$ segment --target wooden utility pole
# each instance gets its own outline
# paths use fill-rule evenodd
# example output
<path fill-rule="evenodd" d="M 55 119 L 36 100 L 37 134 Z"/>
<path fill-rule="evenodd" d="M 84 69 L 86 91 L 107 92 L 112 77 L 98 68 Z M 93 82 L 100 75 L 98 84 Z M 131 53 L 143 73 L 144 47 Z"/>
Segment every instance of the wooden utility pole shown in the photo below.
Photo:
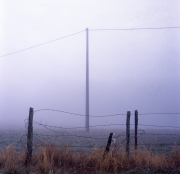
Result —
<path fill-rule="evenodd" d="M 88 27 L 86 30 L 86 119 L 85 123 L 86 127 L 86 132 L 89 132 L 89 48 L 88 33 Z"/>
<path fill-rule="evenodd" d="M 129 157 L 130 143 L 130 115 L 131 115 L 130 111 L 127 111 L 127 115 L 126 126 L 126 152 L 128 159 Z"/>
<path fill-rule="evenodd" d="M 137 137 L 138 123 L 138 112 L 139 111 L 135 110 L 135 152 L 137 149 Z"/>
<path fill-rule="evenodd" d="M 30 108 L 29 111 L 28 127 L 27 144 L 27 151 L 26 155 L 25 164 L 26 166 L 31 162 L 32 154 L 33 138 L 33 112 L 34 114 L 33 108 Z"/>

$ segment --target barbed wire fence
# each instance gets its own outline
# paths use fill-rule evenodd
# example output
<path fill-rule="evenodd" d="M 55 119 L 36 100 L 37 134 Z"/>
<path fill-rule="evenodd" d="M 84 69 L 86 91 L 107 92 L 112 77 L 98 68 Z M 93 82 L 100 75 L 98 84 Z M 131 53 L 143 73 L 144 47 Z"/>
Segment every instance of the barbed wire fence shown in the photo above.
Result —
<path fill-rule="evenodd" d="M 86 115 L 57 110 L 51 109 L 42 109 L 34 111 L 33 108 L 30 108 L 29 113 L 29 119 L 24 120 L 25 124 L 25 134 L 21 131 L 14 133 L 13 131 L 5 132 L 0 132 L 0 147 L 4 148 L 11 144 L 18 149 L 27 148 L 27 163 L 31 158 L 33 150 L 38 150 L 42 147 L 46 145 L 54 146 L 60 148 L 68 148 L 74 151 L 86 151 L 90 150 L 94 148 L 106 149 L 107 148 L 106 144 L 109 139 L 108 137 L 110 133 L 113 133 L 110 144 L 110 151 L 117 149 L 126 150 L 127 154 L 131 153 L 140 149 L 143 149 L 151 151 L 154 153 L 160 153 L 167 154 L 175 147 L 180 146 L 180 127 L 174 126 L 166 126 L 146 124 L 138 123 L 138 116 L 145 115 L 180 115 L 180 113 L 140 113 L 139 115 L 137 110 L 134 114 L 136 119 L 135 124 L 130 124 L 130 117 L 128 118 L 129 111 L 125 114 L 99 115 L 91 115 L 88 117 L 109 117 L 122 116 L 126 117 L 126 124 L 103 124 L 88 126 L 91 128 L 98 128 L 87 133 L 85 133 L 85 126 L 79 127 L 69 127 L 55 126 L 46 124 L 33 120 L 33 115 L 41 111 L 45 111 L 60 112 L 65 114 L 69 114 L 77 116 L 85 117 Z M 112 129 L 103 129 L 103 131 L 98 131 L 102 128 L 109 128 L 114 126 L 117 128 L 112 132 L 109 131 Z M 129 130 L 126 128 L 129 127 Z"/>

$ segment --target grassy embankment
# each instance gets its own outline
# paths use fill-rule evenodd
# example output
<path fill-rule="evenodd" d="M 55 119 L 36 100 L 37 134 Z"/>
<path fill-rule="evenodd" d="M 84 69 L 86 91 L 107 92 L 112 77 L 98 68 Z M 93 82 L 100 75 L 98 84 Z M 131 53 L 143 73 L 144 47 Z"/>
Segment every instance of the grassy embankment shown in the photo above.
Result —
<path fill-rule="evenodd" d="M 128 173 L 141 173 L 146 171 L 150 173 L 180 173 L 180 147 L 177 147 L 174 149 L 167 155 L 160 154 L 156 155 L 148 151 L 138 151 L 135 156 L 132 152 L 128 160 L 124 151 L 116 150 L 108 154 L 103 158 L 104 150 L 95 148 L 91 151 L 87 152 L 76 152 L 70 151 L 68 147 L 63 149 L 57 148 L 58 147 L 46 146 L 42 147 L 41 150 L 35 151 L 33 153 L 32 163 L 26 168 L 24 166 L 25 156 L 26 152 L 24 150 L 16 152 L 11 145 L 6 149 L 0 149 L 0 167 L 1 171 L 5 171 L 11 173 L 45 173 L 49 174 L 54 173 L 62 173 L 71 174 L 76 173 L 80 174 L 93 173 L 110 173 L 108 172 L 117 173 L 122 173 L 128 171 Z"/>

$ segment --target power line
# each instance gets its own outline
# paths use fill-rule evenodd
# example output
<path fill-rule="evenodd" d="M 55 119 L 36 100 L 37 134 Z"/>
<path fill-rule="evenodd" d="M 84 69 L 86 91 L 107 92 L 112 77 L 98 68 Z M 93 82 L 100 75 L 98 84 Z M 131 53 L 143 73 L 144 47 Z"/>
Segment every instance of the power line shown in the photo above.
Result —
<path fill-rule="evenodd" d="M 180 27 L 157 27 L 153 28 L 152 27 L 148 28 L 126 28 L 112 29 L 91 29 L 88 31 L 118 31 L 118 30 L 122 31 L 126 31 L 139 30 L 158 30 L 173 29 L 180 29 Z"/>
<path fill-rule="evenodd" d="M 153 28 L 151 27 L 149 28 L 126 28 L 110 29 L 89 29 L 89 31 L 126 31 L 141 30 L 158 30 L 173 29 L 180 29 L 180 27 L 157 27 Z M 20 50 L 13 52 L 0 56 L 1 57 L 9 56 L 10 55 L 25 51 L 31 49 L 47 44 L 63 39 L 69 37 L 83 32 L 87 30 L 83 30 L 78 32 L 59 38 L 49 41 L 36 45 Z"/>
<path fill-rule="evenodd" d="M 30 47 L 20 50 L 7 54 L 0 56 L 1 57 L 9 56 L 10 55 L 25 51 L 31 49 L 41 46 L 47 44 L 60 40 L 61 40 L 68 37 L 75 35 L 76 35 L 85 31 L 84 29 L 83 31 L 82 31 L 68 35 L 63 37 L 59 38 L 49 41 L 36 45 Z"/>

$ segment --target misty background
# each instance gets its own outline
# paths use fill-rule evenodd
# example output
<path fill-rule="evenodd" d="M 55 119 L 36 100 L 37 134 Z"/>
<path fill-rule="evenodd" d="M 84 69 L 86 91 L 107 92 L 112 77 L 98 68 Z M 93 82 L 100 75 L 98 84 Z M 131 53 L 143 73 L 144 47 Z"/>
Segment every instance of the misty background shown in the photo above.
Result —
<path fill-rule="evenodd" d="M 37 0 L 15 1 L 5 0 L 7 1 L 0 1 L 0 62 L 0 127 L 8 127 L 12 126 L 17 127 L 24 127 L 24 119 L 28 118 L 29 107 L 33 107 L 35 111 L 41 109 L 54 109 L 81 114 L 85 114 L 85 86 L 86 44 L 86 31 L 64 39 L 18 53 L 5 56 L 4 55 L 84 30 L 87 28 L 92 29 L 101 29 L 175 27 L 180 27 L 180 2 L 177 0 L 172 1 L 168 0 L 162 0 L 114 1 L 80 0 L 72 1 L 68 0 L 64 1 Z M 163 30 L 95 31 L 89 31 L 89 64 L 90 104 L 90 115 L 105 115 L 121 113 L 124 114 L 130 110 L 132 115 L 136 109 L 141 113 L 176 113 L 180 112 L 180 33 L 180 29 L 165 29 Z M 85 126 L 85 117 L 65 114 L 56 112 L 43 111 L 35 113 L 34 120 L 49 124 L 67 127 L 81 126 Z M 180 115 L 143 115 L 139 117 L 139 123 L 161 125 L 180 126 Z M 118 123 L 125 124 L 126 116 L 114 116 L 116 117 L 98 118 L 90 118 L 90 125 Z M 134 123 L 134 117 L 131 115 L 131 122 Z"/>

